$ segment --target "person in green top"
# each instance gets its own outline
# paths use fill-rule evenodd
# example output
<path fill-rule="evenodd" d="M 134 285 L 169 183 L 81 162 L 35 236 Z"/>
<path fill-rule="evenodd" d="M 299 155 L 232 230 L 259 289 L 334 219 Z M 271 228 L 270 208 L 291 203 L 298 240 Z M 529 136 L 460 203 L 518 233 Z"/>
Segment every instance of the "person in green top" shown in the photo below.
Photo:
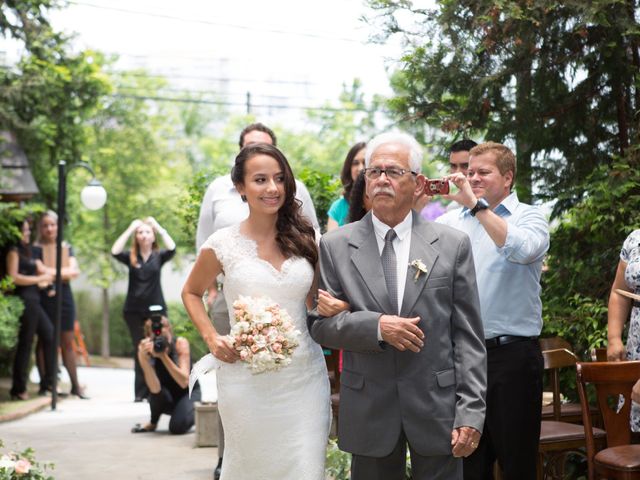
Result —
<path fill-rule="evenodd" d="M 345 159 L 341 172 L 341 181 L 344 188 L 343 195 L 332 203 L 328 211 L 327 231 L 333 230 L 346 223 L 349 211 L 349 204 L 348 200 L 353 184 L 361 170 L 365 169 L 364 159 L 366 142 L 359 142 L 351 147 Z"/>

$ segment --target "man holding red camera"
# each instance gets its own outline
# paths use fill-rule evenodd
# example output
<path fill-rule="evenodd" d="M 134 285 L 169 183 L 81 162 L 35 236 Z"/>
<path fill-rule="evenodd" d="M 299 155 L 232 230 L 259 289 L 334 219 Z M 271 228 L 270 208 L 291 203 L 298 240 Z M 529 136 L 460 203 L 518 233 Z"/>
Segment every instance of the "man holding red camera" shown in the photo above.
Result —
<path fill-rule="evenodd" d="M 497 458 L 505 480 L 532 480 L 536 478 L 536 464 L 540 430 L 543 363 L 538 340 L 542 326 L 540 290 L 540 278 L 544 256 L 549 246 L 548 222 L 539 208 L 519 202 L 517 195 L 512 189 L 516 172 L 516 161 L 513 152 L 502 144 L 487 142 L 470 149 L 468 174 L 457 172 L 447 177 L 460 191 L 447 197 L 463 206 L 435 220 L 466 232 L 471 239 L 487 350 L 487 409 L 483 433 L 477 450 L 464 461 L 464 480 L 483 480 L 493 478 L 493 464 Z"/>

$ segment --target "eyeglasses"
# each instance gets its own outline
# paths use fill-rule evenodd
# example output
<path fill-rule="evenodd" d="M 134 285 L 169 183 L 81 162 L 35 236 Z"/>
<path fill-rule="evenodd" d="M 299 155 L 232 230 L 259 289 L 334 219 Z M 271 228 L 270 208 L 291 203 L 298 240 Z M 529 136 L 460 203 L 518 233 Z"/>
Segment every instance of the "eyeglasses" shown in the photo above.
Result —
<path fill-rule="evenodd" d="M 400 178 L 405 174 L 410 173 L 415 176 L 417 176 L 417 173 L 409 170 L 397 168 L 386 168 L 386 169 L 374 167 L 369 167 L 364 169 L 365 176 L 370 179 L 378 179 L 384 172 L 387 177 L 396 180 Z"/>

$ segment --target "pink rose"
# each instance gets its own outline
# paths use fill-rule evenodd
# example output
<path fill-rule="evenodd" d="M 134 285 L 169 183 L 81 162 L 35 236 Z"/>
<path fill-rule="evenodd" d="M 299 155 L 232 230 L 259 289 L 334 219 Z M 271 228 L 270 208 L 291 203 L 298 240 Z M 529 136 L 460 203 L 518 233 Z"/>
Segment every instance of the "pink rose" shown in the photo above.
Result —
<path fill-rule="evenodd" d="M 272 345 L 272 348 L 275 353 L 280 353 L 282 350 L 282 344 L 277 342 Z"/>
<path fill-rule="evenodd" d="M 250 348 L 253 353 L 256 353 L 259 349 L 258 345 L 254 344 L 252 344 Z"/>
<path fill-rule="evenodd" d="M 30 462 L 28 460 L 24 459 L 19 459 L 15 464 L 15 472 L 18 474 L 28 474 L 30 470 L 31 466 Z"/>
<path fill-rule="evenodd" d="M 253 335 L 248 335 L 246 342 L 250 345 L 254 343 L 254 339 Z"/>
<path fill-rule="evenodd" d="M 250 352 L 249 351 L 245 349 L 240 352 L 240 356 L 241 360 L 248 360 L 246 359 L 250 356 Z"/>
<path fill-rule="evenodd" d="M 242 334 L 241 337 L 241 341 L 243 342 L 247 341 L 248 335 L 246 334 Z"/>

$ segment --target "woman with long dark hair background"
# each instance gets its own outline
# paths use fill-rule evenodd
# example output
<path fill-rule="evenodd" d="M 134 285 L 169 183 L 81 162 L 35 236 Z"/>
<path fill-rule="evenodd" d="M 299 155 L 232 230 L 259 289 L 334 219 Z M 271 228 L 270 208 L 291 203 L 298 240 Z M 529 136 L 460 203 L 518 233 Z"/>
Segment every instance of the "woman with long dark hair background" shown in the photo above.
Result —
<path fill-rule="evenodd" d="M 17 400 L 27 400 L 29 396 L 27 390 L 28 369 L 34 337 L 37 335 L 43 347 L 46 359 L 53 359 L 53 326 L 40 302 L 40 292 L 39 285 L 45 285 L 53 282 L 54 276 L 47 270 L 42 261 L 42 250 L 31 245 L 31 225 L 26 220 L 20 224 L 21 238 L 17 244 L 9 248 L 6 257 L 6 272 L 13 281 L 16 287 L 15 292 L 22 300 L 24 304 L 24 310 L 20 318 L 20 326 L 16 351 L 14 359 L 12 375 L 12 386 L 10 392 L 11 398 Z M 40 389 L 45 392 L 52 384 L 53 373 L 51 363 L 47 360 L 40 379 Z"/>

